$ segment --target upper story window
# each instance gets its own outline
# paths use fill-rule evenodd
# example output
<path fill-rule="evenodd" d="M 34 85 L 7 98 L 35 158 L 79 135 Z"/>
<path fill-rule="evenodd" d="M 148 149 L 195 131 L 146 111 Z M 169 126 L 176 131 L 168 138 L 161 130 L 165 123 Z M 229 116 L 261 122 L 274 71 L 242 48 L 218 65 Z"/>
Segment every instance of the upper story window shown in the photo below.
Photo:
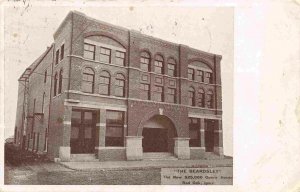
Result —
<path fill-rule="evenodd" d="M 95 74 L 93 70 L 94 69 L 92 69 L 88 67 L 84 69 L 82 79 L 82 86 L 81 88 L 83 92 L 92 93 L 94 92 L 94 86 Z"/>
<path fill-rule="evenodd" d="M 212 79 L 212 73 L 208 72 L 206 72 L 206 82 L 211 84 L 212 82 L 213 84 Z"/>
<path fill-rule="evenodd" d="M 188 104 L 191 106 L 195 106 L 195 91 L 193 87 L 190 87 L 189 90 L 188 94 L 189 92 L 188 99 Z"/>
<path fill-rule="evenodd" d="M 140 94 L 141 99 L 150 100 L 150 85 L 148 84 L 141 83 L 140 86 L 141 91 Z"/>
<path fill-rule="evenodd" d="M 140 62 L 140 66 L 141 70 L 146 71 L 150 71 L 150 57 L 149 53 L 145 52 L 143 52 L 141 53 Z"/>
<path fill-rule="evenodd" d="M 91 60 L 95 60 L 95 45 L 90 44 L 86 43 L 84 43 L 84 58 L 91 59 Z"/>
<path fill-rule="evenodd" d="M 154 86 L 153 95 L 153 100 L 156 101 L 162 102 L 163 100 L 163 87 L 161 86 Z"/>
<path fill-rule="evenodd" d="M 167 91 L 167 101 L 171 103 L 175 103 L 176 102 L 175 89 L 173 88 L 168 88 Z"/>
<path fill-rule="evenodd" d="M 210 65 L 201 61 L 197 61 L 197 60 L 195 61 L 191 61 L 193 62 L 189 63 L 189 67 L 188 70 L 189 70 L 188 74 L 189 80 L 195 80 L 200 82 L 209 83 L 213 83 L 213 71 Z M 192 71 L 193 69 L 193 73 Z M 195 77 L 194 75 L 195 73 Z"/>
<path fill-rule="evenodd" d="M 99 89 L 99 93 L 103 95 L 110 95 L 110 74 L 106 71 L 102 71 L 100 74 L 100 80 Z"/>
<path fill-rule="evenodd" d="M 203 80 L 204 75 L 203 77 L 203 71 L 201 70 L 197 70 L 196 73 L 196 80 L 202 82 L 203 82 L 204 78 Z"/>
<path fill-rule="evenodd" d="M 175 68 L 176 64 L 175 60 L 171 58 L 171 59 L 168 60 L 168 69 L 167 74 L 170 76 L 174 77 L 175 75 Z"/>
<path fill-rule="evenodd" d="M 125 53 L 124 52 L 116 51 L 116 64 L 119 65 L 124 66 L 125 64 Z"/>
<path fill-rule="evenodd" d="M 205 94 L 203 89 L 199 89 L 199 93 L 198 106 L 201 107 L 205 107 L 204 99 L 205 95 Z"/>
<path fill-rule="evenodd" d="M 59 74 L 55 73 L 54 80 L 54 91 L 53 89 L 54 93 L 54 96 L 58 95 L 57 94 L 57 87 L 58 79 L 58 75 Z"/>
<path fill-rule="evenodd" d="M 107 48 L 101 47 L 100 48 L 100 62 L 109 63 L 111 63 L 111 50 Z"/>
<path fill-rule="evenodd" d="M 190 80 L 194 80 L 194 69 L 190 68 L 188 68 L 188 79 Z"/>
<path fill-rule="evenodd" d="M 44 83 L 46 83 L 47 79 L 47 69 L 44 74 Z"/>
<path fill-rule="evenodd" d="M 116 75 L 115 86 L 115 96 L 124 97 L 125 95 L 125 78 L 122 74 L 118 74 Z"/>
<path fill-rule="evenodd" d="M 65 44 L 61 45 L 61 50 L 60 59 L 61 61 L 64 57 L 64 45 Z"/>
<path fill-rule="evenodd" d="M 162 74 L 163 72 L 163 57 L 160 55 L 156 55 L 154 63 L 154 72 L 157 73 Z"/>
<path fill-rule="evenodd" d="M 207 107 L 209 108 L 213 108 L 213 92 L 211 91 L 210 90 L 207 94 L 206 100 L 207 102 Z"/>
<path fill-rule="evenodd" d="M 57 65 L 59 62 L 59 48 L 56 52 L 55 64 Z"/>
<path fill-rule="evenodd" d="M 44 113 L 44 109 L 45 101 L 45 92 L 43 93 L 42 102 L 42 113 Z"/>
<path fill-rule="evenodd" d="M 62 91 L 62 87 L 63 77 L 63 71 L 61 68 L 59 75 L 59 80 L 58 93 L 59 95 Z"/>

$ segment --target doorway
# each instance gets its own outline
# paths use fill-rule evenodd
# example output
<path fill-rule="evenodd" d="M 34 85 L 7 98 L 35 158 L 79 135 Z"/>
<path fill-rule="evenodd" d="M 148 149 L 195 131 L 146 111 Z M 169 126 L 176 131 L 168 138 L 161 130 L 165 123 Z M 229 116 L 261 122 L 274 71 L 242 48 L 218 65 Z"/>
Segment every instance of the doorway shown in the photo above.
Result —
<path fill-rule="evenodd" d="M 72 112 L 71 127 L 71 138 L 70 143 L 71 149 L 71 153 L 74 154 L 94 153 L 95 147 L 95 139 L 96 117 L 96 112 L 91 110 L 73 110 Z"/>
<path fill-rule="evenodd" d="M 214 150 L 214 133 L 215 121 L 213 120 L 206 119 L 205 122 L 206 126 L 205 127 L 205 147 L 207 152 L 213 152 Z"/>
<path fill-rule="evenodd" d="M 161 115 L 155 115 L 155 116 L 149 119 L 145 124 L 142 133 L 143 139 L 142 144 L 143 148 L 143 152 L 168 152 L 173 153 L 174 149 L 174 137 L 178 137 L 174 126 L 172 122 L 168 117 Z"/>
<path fill-rule="evenodd" d="M 143 131 L 143 151 L 146 152 L 167 152 L 168 150 L 168 142 L 167 129 L 155 128 L 144 128 Z"/>

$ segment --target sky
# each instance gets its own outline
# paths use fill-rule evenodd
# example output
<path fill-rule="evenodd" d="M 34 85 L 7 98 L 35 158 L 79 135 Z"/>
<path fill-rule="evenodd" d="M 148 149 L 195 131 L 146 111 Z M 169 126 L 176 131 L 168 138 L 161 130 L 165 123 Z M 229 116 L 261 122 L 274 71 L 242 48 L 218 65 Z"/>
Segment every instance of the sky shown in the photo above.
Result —
<path fill-rule="evenodd" d="M 224 143 L 224 153 L 227 155 L 233 155 L 232 139 L 233 133 L 233 67 L 234 61 L 233 57 L 234 35 L 234 17 L 233 8 L 216 8 L 173 6 L 101 6 L 83 6 L 79 7 L 61 6 L 42 6 L 32 4 L 24 10 L 24 6 L 17 7 L 11 6 L 4 7 L 4 44 L 5 64 L 4 91 L 5 109 L 4 107 L 5 138 L 13 135 L 15 123 L 18 87 L 18 78 L 28 66 L 46 50 L 47 46 L 50 46 L 53 41 L 53 34 L 66 16 L 70 10 L 76 10 L 96 19 L 127 28 L 137 30 L 142 33 L 176 43 L 184 44 L 197 49 L 208 52 L 222 55 L 221 68 L 222 87 Z"/>

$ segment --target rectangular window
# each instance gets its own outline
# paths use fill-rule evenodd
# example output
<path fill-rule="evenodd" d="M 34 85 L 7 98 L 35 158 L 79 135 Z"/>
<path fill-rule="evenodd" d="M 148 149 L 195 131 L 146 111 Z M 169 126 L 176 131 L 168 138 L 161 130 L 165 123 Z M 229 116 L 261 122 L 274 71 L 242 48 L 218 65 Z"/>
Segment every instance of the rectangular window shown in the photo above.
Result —
<path fill-rule="evenodd" d="M 48 139 L 47 136 L 47 128 L 46 131 L 44 135 L 44 144 L 43 151 L 46 152 L 47 150 Z"/>
<path fill-rule="evenodd" d="M 142 91 L 140 93 L 141 98 L 146 100 L 150 100 L 150 88 L 149 84 L 140 84 L 140 88 Z"/>
<path fill-rule="evenodd" d="M 61 45 L 61 50 L 60 59 L 61 61 L 64 57 L 64 45 L 65 44 Z"/>
<path fill-rule="evenodd" d="M 124 140 L 123 142 L 124 134 L 124 112 L 117 111 L 113 111 L 107 110 L 106 113 L 106 129 L 105 142 L 105 146 L 124 146 Z"/>
<path fill-rule="evenodd" d="M 57 65 L 59 62 L 59 50 L 57 50 L 56 53 L 56 59 L 55 64 Z"/>
<path fill-rule="evenodd" d="M 162 63 L 163 65 L 162 61 L 157 61 L 157 59 L 154 63 L 154 72 L 157 73 L 162 74 Z"/>
<path fill-rule="evenodd" d="M 188 68 L 188 79 L 190 80 L 194 80 L 194 69 Z"/>
<path fill-rule="evenodd" d="M 208 72 L 206 72 L 206 83 L 212 83 L 212 73 Z"/>
<path fill-rule="evenodd" d="M 142 75 L 142 79 L 141 77 L 142 81 L 148 81 L 149 76 L 147 75 Z"/>
<path fill-rule="evenodd" d="M 154 86 L 153 95 L 153 100 L 156 101 L 162 102 L 163 100 L 163 87 L 161 86 Z"/>
<path fill-rule="evenodd" d="M 91 60 L 95 60 L 95 45 L 91 45 L 91 44 L 84 43 L 84 58 L 91 59 Z"/>
<path fill-rule="evenodd" d="M 109 95 L 109 90 L 110 78 L 108 77 L 101 76 L 100 79 L 99 89 L 99 93 L 103 95 Z"/>
<path fill-rule="evenodd" d="M 200 147 L 200 119 L 193 118 L 189 118 L 189 137 L 190 135 L 189 146 L 192 147 Z"/>
<path fill-rule="evenodd" d="M 47 79 L 47 69 L 44 74 L 44 83 L 46 83 Z"/>
<path fill-rule="evenodd" d="M 162 84 L 162 80 L 163 82 L 162 78 L 156 77 L 155 80 L 156 83 Z"/>
<path fill-rule="evenodd" d="M 196 80 L 202 82 L 203 82 L 203 71 L 199 70 L 197 70 L 196 73 Z"/>
<path fill-rule="evenodd" d="M 145 71 L 149 71 L 149 62 L 150 62 L 149 58 L 145 58 L 141 57 L 140 60 L 140 64 L 141 70 Z"/>
<path fill-rule="evenodd" d="M 116 64 L 119 65 L 124 66 L 125 64 L 125 53 L 124 52 L 116 51 Z"/>
<path fill-rule="evenodd" d="M 176 86 L 175 80 L 169 80 L 169 85 L 172 86 Z"/>
<path fill-rule="evenodd" d="M 111 50 L 106 48 L 101 47 L 100 50 L 100 62 L 109 63 L 110 63 L 111 59 L 110 61 L 111 57 Z"/>
<path fill-rule="evenodd" d="M 176 100 L 175 97 L 176 99 L 175 94 L 175 89 L 173 88 L 168 88 L 167 91 L 167 101 L 171 103 L 175 103 L 176 101 Z"/>
<path fill-rule="evenodd" d="M 173 64 L 168 64 L 168 75 L 173 77 L 174 75 L 175 77 L 175 65 Z"/>

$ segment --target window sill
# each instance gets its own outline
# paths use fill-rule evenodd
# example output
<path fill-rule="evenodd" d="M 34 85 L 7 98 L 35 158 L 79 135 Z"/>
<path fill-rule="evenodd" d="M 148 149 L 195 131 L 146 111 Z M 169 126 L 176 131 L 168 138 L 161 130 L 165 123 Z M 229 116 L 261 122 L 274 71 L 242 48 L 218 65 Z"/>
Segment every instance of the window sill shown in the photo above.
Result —
<path fill-rule="evenodd" d="M 53 99 L 57 97 L 59 97 L 63 94 L 61 93 L 57 94 L 57 95 L 53 97 Z"/>
<path fill-rule="evenodd" d="M 127 147 L 117 146 L 107 146 L 103 147 L 95 147 L 95 149 L 124 149 Z"/>

